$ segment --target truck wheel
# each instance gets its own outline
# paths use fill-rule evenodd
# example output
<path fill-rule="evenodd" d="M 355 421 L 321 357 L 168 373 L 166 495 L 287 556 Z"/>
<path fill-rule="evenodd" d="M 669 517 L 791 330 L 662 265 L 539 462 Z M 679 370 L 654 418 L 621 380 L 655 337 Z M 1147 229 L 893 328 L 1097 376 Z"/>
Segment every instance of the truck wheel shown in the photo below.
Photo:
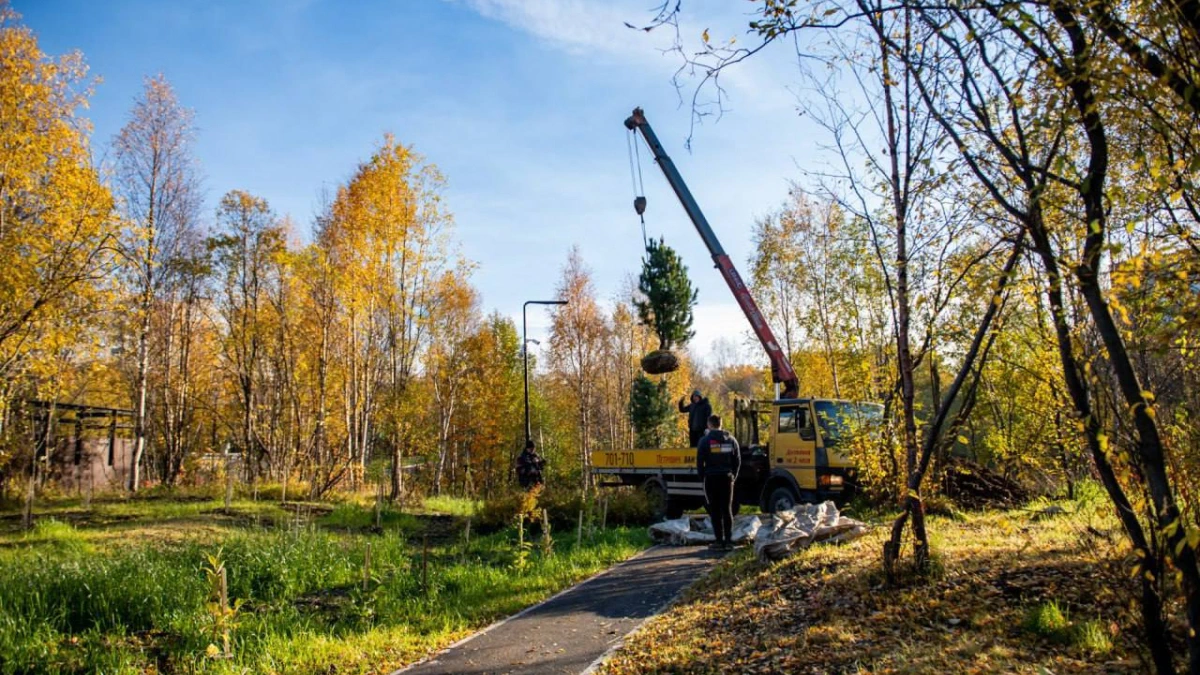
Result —
<path fill-rule="evenodd" d="M 798 497 L 790 486 L 784 486 L 776 487 L 770 494 L 766 503 L 767 509 L 769 513 L 776 513 L 794 508 L 798 502 Z"/>
<path fill-rule="evenodd" d="M 669 517 L 668 508 L 668 495 L 666 490 L 657 480 L 652 480 L 643 484 L 642 489 L 646 497 L 649 504 L 651 514 L 655 521 Z"/>

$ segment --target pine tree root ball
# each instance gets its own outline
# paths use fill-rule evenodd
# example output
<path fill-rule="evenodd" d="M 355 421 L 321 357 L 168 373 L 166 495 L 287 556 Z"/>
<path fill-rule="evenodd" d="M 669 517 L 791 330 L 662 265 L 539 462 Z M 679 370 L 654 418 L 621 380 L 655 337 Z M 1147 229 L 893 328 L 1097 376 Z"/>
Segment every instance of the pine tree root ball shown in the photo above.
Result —
<path fill-rule="evenodd" d="M 647 373 L 653 375 L 660 375 L 676 371 L 680 366 L 680 361 L 677 355 L 673 351 L 659 349 L 652 352 L 643 357 L 641 361 L 641 367 Z"/>

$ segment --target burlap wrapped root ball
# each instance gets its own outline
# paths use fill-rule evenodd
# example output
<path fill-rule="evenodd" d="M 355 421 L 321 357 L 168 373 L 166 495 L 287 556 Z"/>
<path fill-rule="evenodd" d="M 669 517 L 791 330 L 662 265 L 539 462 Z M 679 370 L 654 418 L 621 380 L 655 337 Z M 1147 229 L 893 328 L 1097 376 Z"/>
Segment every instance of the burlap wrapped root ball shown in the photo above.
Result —
<path fill-rule="evenodd" d="M 641 361 L 641 367 L 647 373 L 653 375 L 660 375 L 670 373 L 679 369 L 680 365 L 680 359 L 674 352 L 669 350 L 660 349 L 652 352 L 643 357 Z"/>

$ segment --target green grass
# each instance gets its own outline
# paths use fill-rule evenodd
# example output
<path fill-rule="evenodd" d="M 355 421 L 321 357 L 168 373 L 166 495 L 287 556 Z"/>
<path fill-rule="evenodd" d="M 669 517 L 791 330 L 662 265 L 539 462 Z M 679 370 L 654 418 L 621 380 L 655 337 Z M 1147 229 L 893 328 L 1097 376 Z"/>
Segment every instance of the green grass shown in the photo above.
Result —
<path fill-rule="evenodd" d="M 1104 655 L 1110 653 L 1113 649 L 1112 641 L 1100 622 L 1095 620 L 1091 620 L 1076 625 L 1072 631 L 1071 640 L 1072 644 L 1085 653 L 1091 655 Z"/>
<path fill-rule="evenodd" d="M 208 498 L 198 495 L 184 500 L 176 500 L 147 496 L 131 498 L 114 497 L 94 500 L 88 508 L 78 499 L 64 499 L 38 505 L 34 510 L 35 520 L 53 519 L 75 523 L 82 527 L 108 527 L 119 524 L 132 525 L 194 519 L 210 519 L 217 511 L 228 517 L 264 520 L 285 519 L 290 515 L 275 502 L 241 499 L 233 501 L 229 513 L 224 513 L 224 502 L 222 498 Z M 0 527 L 0 535 L 19 533 L 20 518 L 9 518 Z M 20 514 L 20 506 L 4 512 Z"/>
<path fill-rule="evenodd" d="M 320 517 L 318 523 L 327 527 L 349 529 L 366 529 L 374 527 L 376 522 L 376 516 L 373 506 L 363 506 L 353 503 L 342 503 L 337 505 L 329 513 Z M 415 531 L 419 527 L 417 517 L 403 512 L 389 506 L 384 506 L 380 511 L 378 521 L 383 529 L 395 528 L 410 532 Z"/>
<path fill-rule="evenodd" d="M 1114 649 L 1109 635 L 1100 621 L 1092 620 L 1076 623 L 1071 620 L 1068 612 L 1062 609 L 1057 602 L 1052 600 L 1032 607 L 1027 611 L 1023 627 L 1029 632 L 1055 643 L 1072 645 L 1082 653 L 1093 656 L 1104 656 Z"/>
<path fill-rule="evenodd" d="M 461 497 L 441 496 L 432 496 L 424 499 L 422 505 L 425 512 L 465 517 L 474 516 L 482 506 L 482 502 Z"/>
<path fill-rule="evenodd" d="M 1068 642 L 1071 625 L 1067 616 L 1056 601 L 1049 601 L 1034 606 L 1029 609 L 1024 620 L 1024 628 L 1028 631 L 1039 636 L 1058 642 Z"/>
<path fill-rule="evenodd" d="M 279 506 L 237 502 L 232 509 L 242 517 L 234 519 L 209 501 L 170 503 L 136 500 L 92 505 L 109 519 L 119 515 L 131 518 L 117 522 L 82 520 L 79 527 L 43 516 L 33 531 L 0 536 L 0 673 L 143 672 L 151 670 L 207 673 L 258 672 L 286 673 L 381 671 L 406 664 L 502 616 L 508 615 L 636 552 L 647 544 L 644 528 L 610 528 L 576 548 L 573 536 L 562 536 L 549 557 L 540 554 L 538 532 L 525 532 L 532 549 L 518 556 L 515 531 L 508 529 L 463 543 L 457 529 L 431 533 L 427 560 L 417 531 L 433 522 L 385 509 L 382 532 L 373 532 L 374 512 L 370 507 L 342 504 L 298 526 L 291 514 L 255 527 L 243 516 L 275 512 Z M 205 654 L 221 642 L 213 611 L 214 589 L 203 571 L 215 555 L 227 569 L 229 597 L 241 605 L 232 618 L 232 659 L 217 659 Z M 369 546 L 371 563 L 364 588 L 364 564 Z"/>

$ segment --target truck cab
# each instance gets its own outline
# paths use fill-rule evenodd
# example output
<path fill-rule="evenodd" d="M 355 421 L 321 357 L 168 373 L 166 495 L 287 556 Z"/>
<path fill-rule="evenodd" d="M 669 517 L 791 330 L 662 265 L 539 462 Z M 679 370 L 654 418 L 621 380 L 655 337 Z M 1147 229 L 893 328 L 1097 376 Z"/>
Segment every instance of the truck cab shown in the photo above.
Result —
<path fill-rule="evenodd" d="M 755 400 L 735 400 L 733 432 L 742 449 L 742 468 L 735 485 L 735 505 L 752 505 L 770 513 L 785 510 L 801 502 L 816 503 L 829 500 L 844 504 L 854 493 L 858 471 L 844 451 L 849 435 L 882 419 L 883 407 L 877 404 L 813 398 L 789 398 L 769 401 Z M 638 449 L 628 452 L 597 451 L 592 458 L 594 475 L 610 481 L 601 485 L 633 485 L 641 487 L 658 506 L 662 516 L 677 517 L 684 511 L 704 506 L 702 481 L 696 470 L 694 448 Z"/>
<path fill-rule="evenodd" d="M 877 423 L 882 416 L 882 405 L 826 399 L 795 398 L 770 401 L 735 402 L 735 434 L 743 448 L 743 471 L 745 480 L 739 475 L 739 499 L 745 504 L 757 504 L 765 513 L 785 510 L 800 502 L 814 503 L 829 500 L 845 504 L 856 490 L 857 470 L 843 449 L 851 431 Z"/>

